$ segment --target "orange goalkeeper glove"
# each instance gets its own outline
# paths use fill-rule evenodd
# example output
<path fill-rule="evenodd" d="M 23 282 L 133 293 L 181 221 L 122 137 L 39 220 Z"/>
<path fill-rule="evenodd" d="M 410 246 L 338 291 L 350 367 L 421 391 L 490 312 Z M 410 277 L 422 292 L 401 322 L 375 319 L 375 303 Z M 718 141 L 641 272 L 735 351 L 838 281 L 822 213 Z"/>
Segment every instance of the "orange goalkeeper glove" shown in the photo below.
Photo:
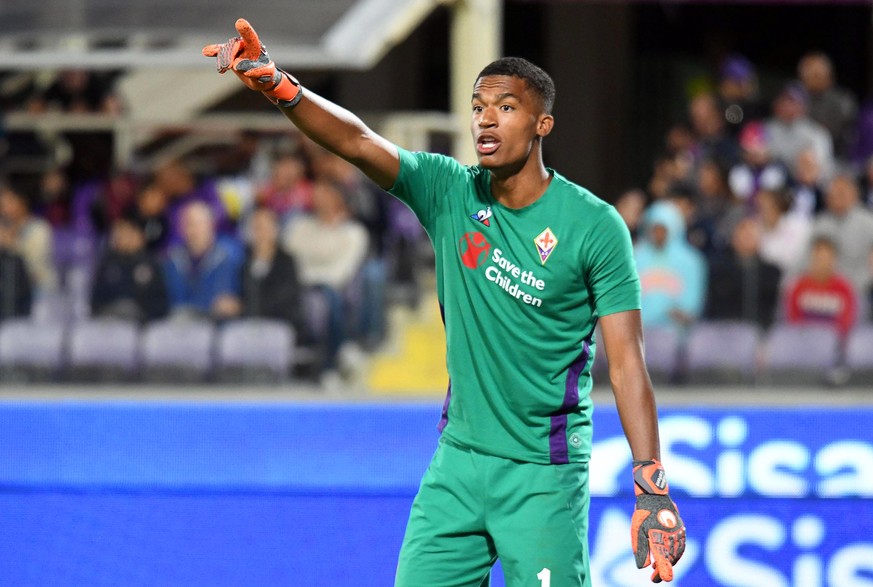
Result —
<path fill-rule="evenodd" d="M 251 25 L 244 19 L 240 18 L 234 23 L 240 36 L 232 38 L 223 44 L 206 45 L 202 51 L 204 56 L 217 58 L 217 70 L 222 74 L 231 69 L 243 83 L 252 90 L 261 91 L 273 104 L 286 108 L 291 108 L 297 104 L 302 96 L 302 90 L 297 80 L 277 67 L 268 54 Z"/>
<path fill-rule="evenodd" d="M 636 505 L 631 524 L 631 539 L 637 567 L 641 569 L 652 563 L 653 567 L 652 582 L 671 581 L 673 577 L 673 567 L 685 551 L 686 532 L 684 524 L 673 501 L 668 494 L 668 486 L 664 469 L 657 460 L 633 462 L 633 473 L 635 485 Z"/>

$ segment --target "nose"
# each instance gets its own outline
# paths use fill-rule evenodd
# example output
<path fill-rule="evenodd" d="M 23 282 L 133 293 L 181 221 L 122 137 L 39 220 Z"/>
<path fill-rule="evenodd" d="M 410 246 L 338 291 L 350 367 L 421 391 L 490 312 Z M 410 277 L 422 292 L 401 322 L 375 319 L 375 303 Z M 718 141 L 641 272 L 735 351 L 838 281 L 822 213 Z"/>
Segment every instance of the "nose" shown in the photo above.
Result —
<path fill-rule="evenodd" d="M 489 107 L 485 107 L 481 112 L 478 118 L 478 126 L 481 128 L 488 128 L 496 126 L 496 118 L 494 115 L 494 109 Z"/>

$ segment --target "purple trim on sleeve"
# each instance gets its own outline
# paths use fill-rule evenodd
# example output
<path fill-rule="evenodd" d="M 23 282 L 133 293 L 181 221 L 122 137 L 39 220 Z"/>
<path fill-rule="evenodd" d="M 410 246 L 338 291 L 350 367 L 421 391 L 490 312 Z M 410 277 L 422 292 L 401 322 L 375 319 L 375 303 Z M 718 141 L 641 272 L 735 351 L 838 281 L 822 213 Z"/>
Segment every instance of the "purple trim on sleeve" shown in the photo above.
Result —
<path fill-rule="evenodd" d="M 579 400 L 578 384 L 580 376 L 590 357 L 589 339 L 583 342 L 583 349 L 568 369 L 565 385 L 565 395 L 561 406 L 558 412 L 551 416 L 551 425 L 549 437 L 550 459 L 551 464 L 565 464 L 569 462 L 569 449 L 567 443 L 567 415 L 577 408 Z"/>
<path fill-rule="evenodd" d="M 451 398 L 451 380 L 449 380 L 446 397 L 444 404 L 442 409 L 441 418 L 438 425 L 438 430 L 441 434 L 448 421 L 448 411 Z"/>

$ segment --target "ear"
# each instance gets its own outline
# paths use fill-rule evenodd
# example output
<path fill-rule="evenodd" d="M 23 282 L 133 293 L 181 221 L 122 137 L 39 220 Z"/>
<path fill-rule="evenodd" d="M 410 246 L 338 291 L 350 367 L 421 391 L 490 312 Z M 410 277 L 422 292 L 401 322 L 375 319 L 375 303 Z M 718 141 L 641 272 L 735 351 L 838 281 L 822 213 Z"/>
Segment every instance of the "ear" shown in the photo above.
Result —
<path fill-rule="evenodd" d="M 554 117 L 549 114 L 542 114 L 538 117 L 537 124 L 537 135 L 540 137 L 545 137 L 551 132 L 554 125 Z"/>

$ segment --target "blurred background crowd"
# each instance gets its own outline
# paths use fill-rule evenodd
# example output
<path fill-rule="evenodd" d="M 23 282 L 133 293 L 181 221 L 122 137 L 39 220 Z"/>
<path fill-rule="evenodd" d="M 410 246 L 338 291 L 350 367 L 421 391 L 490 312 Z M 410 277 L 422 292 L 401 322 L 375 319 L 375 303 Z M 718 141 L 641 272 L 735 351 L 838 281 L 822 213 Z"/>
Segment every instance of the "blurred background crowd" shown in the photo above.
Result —
<path fill-rule="evenodd" d="M 188 157 L 168 158 L 149 167 L 117 165 L 108 136 L 99 132 L 76 132 L 47 138 L 36 133 L 5 132 L 0 169 L 0 318 L 71 324 L 91 318 L 114 318 L 144 325 L 169 320 L 208 320 L 217 326 L 249 317 L 284 322 L 293 333 L 296 352 L 290 375 L 317 378 L 336 372 L 343 349 L 365 353 L 377 350 L 386 338 L 388 308 L 398 303 L 413 306 L 431 283 L 421 277 L 432 263 L 429 241 L 412 214 L 347 163 L 310 143 L 277 115 L 275 132 L 244 131 L 230 144 Z M 667 128 L 659 149 L 647 154 L 652 170 L 641 184 L 599 196 L 615 204 L 632 234 L 642 286 L 644 326 L 673 332 L 681 343 L 700 321 L 740 321 L 765 331 L 777 324 L 825 324 L 834 331 L 842 348 L 857 326 L 873 321 L 873 105 L 841 85 L 834 64 L 827 53 L 813 50 L 801 56 L 794 71 L 772 92 L 762 91 L 755 62 L 731 52 L 688 94 L 681 118 L 662 122 Z M 4 88 L 4 112 L 123 114 L 126 104 L 115 91 L 113 73 L 72 69 Z M 44 163 L 38 166 L 16 165 L 30 154 Z M 681 368 L 670 378 L 682 380 Z"/>

